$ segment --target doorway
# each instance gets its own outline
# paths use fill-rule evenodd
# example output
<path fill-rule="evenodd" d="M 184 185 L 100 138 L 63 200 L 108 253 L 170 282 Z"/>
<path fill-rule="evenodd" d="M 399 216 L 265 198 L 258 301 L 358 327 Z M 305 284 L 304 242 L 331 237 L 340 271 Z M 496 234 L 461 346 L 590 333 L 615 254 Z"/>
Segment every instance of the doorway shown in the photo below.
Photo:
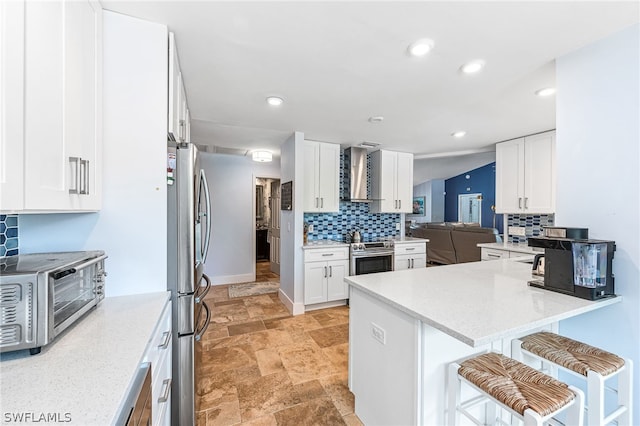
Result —
<path fill-rule="evenodd" d="M 255 186 L 255 215 L 256 235 L 255 242 L 256 282 L 275 281 L 279 282 L 280 262 L 280 179 L 256 177 Z"/>
<path fill-rule="evenodd" d="M 477 193 L 473 194 L 459 194 L 458 213 L 458 221 L 466 223 L 481 223 L 482 197 L 482 193 Z"/>

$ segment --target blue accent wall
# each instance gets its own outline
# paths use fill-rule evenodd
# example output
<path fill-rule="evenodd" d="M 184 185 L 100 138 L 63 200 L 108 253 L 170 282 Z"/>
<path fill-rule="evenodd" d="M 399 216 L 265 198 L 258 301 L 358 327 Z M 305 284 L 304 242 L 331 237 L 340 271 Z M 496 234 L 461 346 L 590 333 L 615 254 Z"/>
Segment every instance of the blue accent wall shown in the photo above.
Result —
<path fill-rule="evenodd" d="M 445 180 L 445 221 L 450 222 L 458 222 L 458 194 L 481 193 L 483 198 L 482 202 L 481 223 L 482 227 L 494 227 L 493 223 L 494 213 L 491 209 L 491 205 L 495 205 L 495 162 L 483 166 L 472 170 L 449 179 Z M 497 228 L 500 234 L 503 234 L 503 218 L 502 214 L 495 214 L 495 228 Z"/>

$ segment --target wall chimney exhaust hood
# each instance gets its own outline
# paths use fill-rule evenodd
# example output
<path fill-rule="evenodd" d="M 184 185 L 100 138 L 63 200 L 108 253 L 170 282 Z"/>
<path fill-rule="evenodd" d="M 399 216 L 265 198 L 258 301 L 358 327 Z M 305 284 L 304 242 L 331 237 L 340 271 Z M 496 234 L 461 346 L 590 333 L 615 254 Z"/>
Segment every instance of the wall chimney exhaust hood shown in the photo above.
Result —
<path fill-rule="evenodd" d="M 367 196 L 367 182 L 368 178 L 367 161 L 367 149 L 359 147 L 351 147 L 344 150 L 344 175 L 345 179 L 344 184 L 344 201 L 357 202 L 373 202 Z"/>

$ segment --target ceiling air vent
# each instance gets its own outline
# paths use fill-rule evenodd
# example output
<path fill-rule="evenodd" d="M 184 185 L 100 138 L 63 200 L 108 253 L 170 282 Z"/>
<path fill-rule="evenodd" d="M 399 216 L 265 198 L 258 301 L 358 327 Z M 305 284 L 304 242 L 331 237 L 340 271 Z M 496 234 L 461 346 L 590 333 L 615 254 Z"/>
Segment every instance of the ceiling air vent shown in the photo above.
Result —
<path fill-rule="evenodd" d="M 381 144 L 373 142 L 364 141 L 358 145 L 361 147 L 368 148 L 375 148 L 379 146 Z"/>

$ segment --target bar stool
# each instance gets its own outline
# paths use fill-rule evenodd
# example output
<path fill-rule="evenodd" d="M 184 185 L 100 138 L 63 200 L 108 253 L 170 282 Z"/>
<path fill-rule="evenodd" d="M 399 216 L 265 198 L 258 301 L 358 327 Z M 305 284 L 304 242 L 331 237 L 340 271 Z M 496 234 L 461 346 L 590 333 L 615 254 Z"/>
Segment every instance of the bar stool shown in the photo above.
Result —
<path fill-rule="evenodd" d="M 541 361 L 543 366 L 561 369 L 579 377 L 586 378 L 587 384 L 587 424 L 591 426 L 608 424 L 617 419 L 618 425 L 632 425 L 632 373 L 633 367 L 630 359 L 624 359 L 618 356 L 587 344 L 548 332 L 539 332 L 521 338 L 512 340 L 512 357 L 521 361 L 532 359 Z M 617 393 L 618 401 L 618 406 L 612 413 L 605 417 L 604 406 L 605 389 Z M 605 382 L 614 376 L 618 376 L 617 390 L 606 386 Z"/>
<path fill-rule="evenodd" d="M 524 426 L 535 425 L 541 426 L 547 423 L 560 413 L 566 412 L 566 425 L 582 425 L 584 418 L 584 395 L 581 390 L 567 385 L 518 361 L 497 353 L 489 352 L 466 360 L 460 363 L 456 362 L 449 364 L 448 387 L 448 426 L 458 425 L 459 413 L 463 414 L 477 424 L 494 424 L 496 420 L 496 407 L 501 407 L 517 418 L 524 421 Z M 486 423 L 475 418 L 467 409 L 488 402 L 486 410 Z M 462 382 L 481 394 L 466 401 L 461 401 Z"/>

